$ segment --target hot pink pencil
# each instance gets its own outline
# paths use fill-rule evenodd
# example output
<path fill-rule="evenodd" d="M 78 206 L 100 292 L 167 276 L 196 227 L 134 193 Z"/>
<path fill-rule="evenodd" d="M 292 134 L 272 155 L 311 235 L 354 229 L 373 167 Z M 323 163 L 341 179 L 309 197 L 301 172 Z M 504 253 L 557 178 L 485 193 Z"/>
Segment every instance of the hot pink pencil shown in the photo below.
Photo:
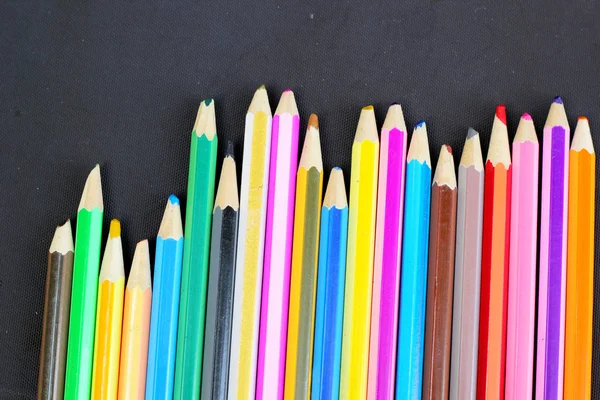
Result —
<path fill-rule="evenodd" d="M 295 189 L 298 149 L 299 115 L 293 92 L 288 89 L 282 95 L 273 120 L 267 216 L 260 324 L 256 400 L 279 399 L 283 397 L 287 332 L 289 290 L 292 247 Z"/>
<path fill-rule="evenodd" d="M 533 122 L 529 114 L 524 114 L 521 118 L 513 143 L 510 245 L 509 288 L 508 301 L 506 364 L 505 395 L 506 400 L 517 400 L 531 397 L 533 388 L 533 368 L 536 285 L 537 223 L 538 204 L 539 146 Z"/>
<path fill-rule="evenodd" d="M 368 379 L 368 398 L 372 399 L 385 400 L 394 398 L 396 356 L 398 323 L 401 248 L 402 238 L 407 134 L 401 105 L 394 104 L 389 109 L 382 128 L 380 154 L 377 213 L 371 324 Z"/>

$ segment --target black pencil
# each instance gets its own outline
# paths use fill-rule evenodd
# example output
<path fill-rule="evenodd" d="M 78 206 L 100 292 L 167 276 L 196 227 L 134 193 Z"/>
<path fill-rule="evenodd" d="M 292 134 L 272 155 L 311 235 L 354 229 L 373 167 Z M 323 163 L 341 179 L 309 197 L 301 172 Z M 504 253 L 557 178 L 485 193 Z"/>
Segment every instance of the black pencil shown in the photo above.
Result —
<path fill-rule="evenodd" d="M 70 221 L 68 220 L 62 225 L 57 227 L 49 250 L 43 323 L 43 327 L 38 385 L 38 400 L 51 400 L 63 398 L 68 333 L 74 253 L 73 248 L 73 239 Z"/>
<path fill-rule="evenodd" d="M 233 304 L 239 203 L 235 161 L 233 157 L 233 146 L 230 141 L 223 164 L 214 206 L 211 245 L 205 332 L 202 385 L 201 399 L 226 399 L 228 388 L 229 362 L 231 341 L 231 328 L 233 312 Z"/>

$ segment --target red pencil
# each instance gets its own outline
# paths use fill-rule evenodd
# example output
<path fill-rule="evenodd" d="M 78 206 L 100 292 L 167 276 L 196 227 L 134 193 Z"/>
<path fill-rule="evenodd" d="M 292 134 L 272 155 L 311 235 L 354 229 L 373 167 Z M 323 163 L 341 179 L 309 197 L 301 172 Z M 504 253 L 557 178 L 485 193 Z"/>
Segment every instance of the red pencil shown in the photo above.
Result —
<path fill-rule="evenodd" d="M 492 130 L 485 169 L 481 282 L 477 393 L 477 399 L 491 399 L 500 400 L 504 399 L 504 385 L 508 284 L 511 182 L 511 161 L 506 122 L 506 111 L 504 105 L 497 106 Z"/>

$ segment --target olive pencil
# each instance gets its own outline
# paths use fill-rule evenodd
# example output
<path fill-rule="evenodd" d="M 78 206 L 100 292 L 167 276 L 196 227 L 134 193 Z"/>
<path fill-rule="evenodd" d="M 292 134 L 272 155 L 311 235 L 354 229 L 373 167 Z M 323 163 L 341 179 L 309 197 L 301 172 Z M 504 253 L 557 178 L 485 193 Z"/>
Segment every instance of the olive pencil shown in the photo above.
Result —
<path fill-rule="evenodd" d="M 45 298 L 38 384 L 37 400 L 57 400 L 63 398 L 68 332 L 68 324 L 70 307 L 73 266 L 73 240 L 70 219 L 62 225 L 57 227 L 49 249 L 47 274 L 46 279 L 46 294 Z"/>
<path fill-rule="evenodd" d="M 319 241 L 319 232 L 323 177 L 323 168 L 319 133 L 318 118 L 313 113 L 309 119 L 305 140 L 297 174 L 296 198 L 291 276 L 285 381 L 284 399 L 306 399 L 310 398 L 311 382 L 311 372 L 313 356 L 313 347 Z"/>

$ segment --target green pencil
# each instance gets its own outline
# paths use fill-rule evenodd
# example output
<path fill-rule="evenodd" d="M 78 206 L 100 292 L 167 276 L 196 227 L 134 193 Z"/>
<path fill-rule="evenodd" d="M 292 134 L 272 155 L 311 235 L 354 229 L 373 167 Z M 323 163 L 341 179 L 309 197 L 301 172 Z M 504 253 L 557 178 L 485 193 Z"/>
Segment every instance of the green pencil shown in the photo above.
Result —
<path fill-rule="evenodd" d="M 77 400 L 90 398 L 91 385 L 97 296 L 103 216 L 104 211 L 101 184 L 100 169 L 97 164 L 89 175 L 86 182 L 78 209 L 75 248 L 69 329 L 64 398 L 66 400 Z"/>
<path fill-rule="evenodd" d="M 184 252 L 183 259 L 175 372 L 174 399 L 198 399 L 200 394 L 205 316 L 205 309 L 209 260 L 210 238 L 215 181 L 217 146 L 218 141 L 216 133 L 214 102 L 211 98 L 201 103 L 192 133 L 184 239 Z"/>

